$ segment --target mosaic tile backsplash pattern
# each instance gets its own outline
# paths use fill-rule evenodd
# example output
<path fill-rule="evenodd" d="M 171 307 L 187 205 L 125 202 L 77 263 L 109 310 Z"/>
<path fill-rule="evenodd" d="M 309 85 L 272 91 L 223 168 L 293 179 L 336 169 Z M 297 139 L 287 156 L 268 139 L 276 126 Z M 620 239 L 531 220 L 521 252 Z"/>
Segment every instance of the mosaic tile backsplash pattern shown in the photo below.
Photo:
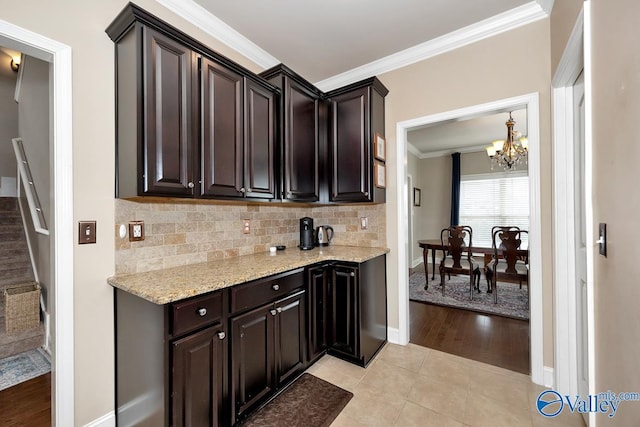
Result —
<path fill-rule="evenodd" d="M 267 251 L 270 246 L 286 245 L 288 250 L 296 250 L 299 243 L 299 219 L 308 216 L 314 219 L 314 226 L 329 225 L 334 228 L 335 235 L 331 243 L 337 245 L 371 247 L 386 247 L 385 204 L 369 205 L 306 207 L 293 207 L 254 205 L 197 204 L 184 202 L 166 203 L 140 203 L 117 198 L 115 225 L 116 257 L 116 274 L 129 274 L 204 262 Z M 145 222 L 145 241 L 129 242 L 128 236 L 122 239 L 118 236 L 119 225 L 138 220 Z M 242 234 L 243 219 L 250 219 L 251 234 Z M 368 230 L 360 230 L 360 217 L 368 217 Z"/>

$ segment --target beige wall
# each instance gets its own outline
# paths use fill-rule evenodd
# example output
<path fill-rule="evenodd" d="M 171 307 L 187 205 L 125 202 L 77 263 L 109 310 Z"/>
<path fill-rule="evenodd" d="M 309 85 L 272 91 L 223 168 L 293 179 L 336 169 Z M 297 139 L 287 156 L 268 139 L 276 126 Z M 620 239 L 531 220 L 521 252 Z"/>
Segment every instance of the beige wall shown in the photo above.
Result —
<path fill-rule="evenodd" d="M 154 203 L 140 203 L 124 200 L 116 200 L 116 274 L 133 273 L 215 260 L 268 251 L 269 246 L 286 245 L 289 250 L 299 250 L 299 219 L 303 217 L 313 217 L 315 227 L 328 224 L 335 230 L 331 244 L 351 246 L 386 247 L 385 209 L 383 204 L 369 205 L 310 207 L 297 207 L 291 203 L 286 206 L 202 204 L 182 202 Z M 119 224 L 126 224 L 134 220 L 143 220 L 145 224 L 145 240 L 138 242 L 129 242 L 128 238 L 121 239 L 117 235 Z M 242 234 L 243 219 L 250 219 L 251 233 Z M 360 230 L 360 217 L 368 217 L 368 230 Z"/>
<path fill-rule="evenodd" d="M 0 176 L 11 177 L 16 177 L 16 164 L 14 152 L 12 146 L 11 139 L 18 136 L 18 107 L 14 100 L 15 89 L 17 73 L 10 68 L 11 57 L 0 51 Z"/>
<path fill-rule="evenodd" d="M 640 52 L 633 42 L 640 37 L 638 22 L 640 3 L 635 0 L 620 0 L 614 1 L 592 0 L 593 37 L 592 60 L 593 113 L 592 118 L 593 144 L 593 175 L 594 235 L 597 236 L 597 223 L 607 223 L 608 253 L 606 258 L 596 254 L 594 275 L 596 391 L 640 391 L 640 371 L 638 365 L 640 350 L 640 311 L 637 306 L 640 299 L 640 287 L 633 277 L 640 252 L 637 242 L 640 228 L 640 192 L 634 189 L 635 172 L 640 158 L 640 145 L 633 125 L 640 116 Z M 600 424 L 623 426 L 637 425 L 640 418 L 640 402 L 623 402 L 616 416 Z"/>
<path fill-rule="evenodd" d="M 549 20 L 547 19 L 526 26 L 379 76 L 390 92 L 386 99 L 386 124 L 388 145 L 387 229 L 391 255 L 388 259 L 389 298 L 389 323 L 391 327 L 398 327 L 398 290 L 393 288 L 399 267 L 393 254 L 397 252 L 395 237 L 402 219 L 397 218 L 396 200 L 398 185 L 396 177 L 396 126 L 397 122 L 534 92 L 538 92 L 540 96 L 541 180 L 542 261 L 544 334 L 544 366 L 553 366 L 551 202 L 552 198 L 551 175 L 550 110 L 550 57 Z M 503 64 L 525 64 L 517 67 L 507 67 Z"/>
<path fill-rule="evenodd" d="M 555 1 L 550 19 L 551 51 L 551 64 L 552 76 L 558 65 L 570 36 L 577 17 L 583 6 L 584 0 L 562 0 Z"/>

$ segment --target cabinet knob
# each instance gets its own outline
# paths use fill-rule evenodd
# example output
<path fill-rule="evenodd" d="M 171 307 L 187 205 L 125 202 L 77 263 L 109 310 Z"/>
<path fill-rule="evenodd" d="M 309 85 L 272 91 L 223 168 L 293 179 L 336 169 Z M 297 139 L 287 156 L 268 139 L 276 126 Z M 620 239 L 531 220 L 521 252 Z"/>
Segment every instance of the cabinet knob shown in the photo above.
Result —
<path fill-rule="evenodd" d="M 225 332 L 219 332 L 217 335 L 220 340 L 221 340 L 225 339 L 226 335 Z"/>
<path fill-rule="evenodd" d="M 281 313 L 283 311 L 282 307 L 279 307 L 276 309 L 278 313 Z"/>
<path fill-rule="evenodd" d="M 276 310 L 272 309 L 271 311 L 270 309 L 270 313 L 272 316 L 276 316 L 277 312 Z"/>
<path fill-rule="evenodd" d="M 273 286 L 272 284 L 272 288 L 274 291 L 278 291 L 280 288 L 278 284 L 274 284 Z"/>
<path fill-rule="evenodd" d="M 203 317 L 207 314 L 207 309 L 205 308 L 199 308 L 197 311 L 200 316 Z"/>
<path fill-rule="evenodd" d="M 194 188 L 194 186 L 195 186 L 193 182 L 189 182 L 188 185 L 189 188 Z"/>
<path fill-rule="evenodd" d="M 353 277 L 355 277 L 355 272 L 350 272 L 350 276 Z"/>
<path fill-rule="evenodd" d="M 368 197 L 369 196 L 369 192 L 364 192 L 364 196 Z"/>
<path fill-rule="evenodd" d="M 246 191 L 246 190 L 243 186 L 239 191 L 244 194 Z"/>

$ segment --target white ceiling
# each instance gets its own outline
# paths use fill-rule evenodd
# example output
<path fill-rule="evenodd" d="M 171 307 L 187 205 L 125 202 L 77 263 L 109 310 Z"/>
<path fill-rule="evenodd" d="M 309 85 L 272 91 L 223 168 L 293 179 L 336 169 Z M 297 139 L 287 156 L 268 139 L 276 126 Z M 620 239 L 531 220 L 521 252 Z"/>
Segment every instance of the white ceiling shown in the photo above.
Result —
<path fill-rule="evenodd" d="M 468 118 L 438 123 L 424 127 L 410 130 L 407 134 L 407 140 L 410 145 L 409 149 L 416 155 L 423 158 L 450 154 L 456 151 L 463 152 L 481 151 L 494 140 L 506 139 L 507 131 L 506 122 L 509 116 L 508 110 L 479 117 Z M 519 131 L 524 135 L 528 135 L 526 109 L 520 109 L 512 112 L 512 116 L 516 123 L 513 130 Z"/>

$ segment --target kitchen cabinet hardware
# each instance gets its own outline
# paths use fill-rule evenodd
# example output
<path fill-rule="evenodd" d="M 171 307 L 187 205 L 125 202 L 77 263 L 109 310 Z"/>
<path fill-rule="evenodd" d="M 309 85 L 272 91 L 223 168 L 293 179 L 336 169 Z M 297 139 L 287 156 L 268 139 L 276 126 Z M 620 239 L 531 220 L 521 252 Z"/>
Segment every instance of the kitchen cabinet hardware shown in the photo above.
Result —
<path fill-rule="evenodd" d="M 193 182 L 189 182 L 188 185 L 189 188 L 194 188 L 194 186 L 195 186 Z"/>
<path fill-rule="evenodd" d="M 207 309 L 205 308 L 199 308 L 198 310 L 198 314 L 202 317 L 204 317 L 207 313 Z"/>
<path fill-rule="evenodd" d="M 217 334 L 219 339 L 222 340 L 223 340 L 227 337 L 226 336 L 225 332 L 222 331 Z"/>
<path fill-rule="evenodd" d="M 274 284 L 273 286 L 272 284 L 272 288 L 274 291 L 278 291 L 280 288 L 280 286 L 278 284 Z"/>

